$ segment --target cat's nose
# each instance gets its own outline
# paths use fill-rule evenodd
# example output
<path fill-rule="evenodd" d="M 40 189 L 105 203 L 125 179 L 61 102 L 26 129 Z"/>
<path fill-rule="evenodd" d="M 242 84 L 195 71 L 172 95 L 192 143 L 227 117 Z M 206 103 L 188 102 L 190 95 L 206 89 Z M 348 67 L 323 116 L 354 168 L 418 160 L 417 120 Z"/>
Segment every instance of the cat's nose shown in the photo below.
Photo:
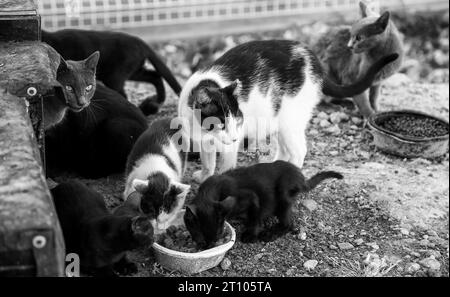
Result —
<path fill-rule="evenodd" d="M 84 107 L 88 105 L 88 102 L 85 96 L 81 96 L 78 101 L 79 105 Z"/>

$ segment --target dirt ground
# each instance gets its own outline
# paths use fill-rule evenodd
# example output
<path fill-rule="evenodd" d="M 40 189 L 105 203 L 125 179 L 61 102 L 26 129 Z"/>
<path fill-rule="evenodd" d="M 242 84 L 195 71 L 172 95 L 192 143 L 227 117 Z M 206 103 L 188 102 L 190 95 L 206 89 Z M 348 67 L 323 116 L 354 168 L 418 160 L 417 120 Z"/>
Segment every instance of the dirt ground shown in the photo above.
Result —
<path fill-rule="evenodd" d="M 266 243 L 243 244 L 238 240 L 226 256 L 233 263 L 227 271 L 217 267 L 196 275 L 201 276 L 449 276 L 449 155 L 432 160 L 418 159 L 404 159 L 380 152 L 371 144 L 372 137 L 351 105 L 346 107 L 330 104 L 322 104 L 317 107 L 307 132 L 308 152 L 303 171 L 307 177 L 321 170 L 336 170 L 342 172 L 346 178 L 342 181 L 328 180 L 309 193 L 301 195 L 295 208 L 296 226 L 300 233 L 287 235 L 272 242 Z M 381 110 L 412 109 L 425 111 L 449 120 L 449 95 L 448 84 L 416 84 L 400 74 L 382 89 Z M 120 174 L 96 180 L 82 180 L 105 196 L 108 206 L 112 208 L 119 205 L 125 178 Z M 136 276 L 182 276 L 178 272 L 166 270 L 155 262 L 151 250 L 131 251 L 130 256 L 140 267 Z M 131 99 L 135 104 L 151 91 L 150 87 L 141 84 L 129 83 L 127 87 Z M 323 128 L 319 121 L 337 112 L 344 112 L 349 117 L 336 125 Z M 174 116 L 176 112 L 176 98 L 171 92 L 165 105 L 156 117 Z M 200 165 L 198 161 L 189 163 L 186 181 L 193 185 L 192 197 L 198 186 L 190 176 Z M 239 165 L 243 166 L 256 162 L 255 153 L 240 153 Z M 239 238 L 240 230 L 239 222 L 233 222 Z M 270 158 L 271 150 L 269 156 L 261 157 L 259 162 Z"/>

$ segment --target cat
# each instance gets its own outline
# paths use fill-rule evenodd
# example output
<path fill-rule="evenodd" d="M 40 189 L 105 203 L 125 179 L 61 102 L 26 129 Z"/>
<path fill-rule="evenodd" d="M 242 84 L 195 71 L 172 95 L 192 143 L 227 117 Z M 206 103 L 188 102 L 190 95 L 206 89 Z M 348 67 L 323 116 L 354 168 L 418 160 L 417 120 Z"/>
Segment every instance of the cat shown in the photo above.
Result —
<path fill-rule="evenodd" d="M 404 54 L 404 50 L 400 34 L 395 25 L 390 19 L 390 13 L 386 11 L 381 16 L 372 8 L 371 8 L 363 2 L 359 2 L 361 17 L 363 17 L 351 26 L 343 26 L 331 29 L 326 33 L 313 45 L 313 49 L 324 66 L 324 70 L 330 78 L 339 83 L 348 84 L 357 80 L 363 77 L 373 63 L 382 57 L 396 52 L 400 57 L 393 62 L 387 65 L 379 72 L 368 90 L 360 93 L 353 96 L 353 100 L 362 115 L 367 118 L 378 110 L 378 99 L 383 81 L 400 70 Z"/>
<path fill-rule="evenodd" d="M 123 96 L 126 97 L 124 89 L 125 81 L 128 80 L 147 82 L 154 85 L 157 93 L 156 98 L 148 98 L 139 105 L 145 115 L 156 113 L 165 100 L 165 90 L 162 78 L 166 80 L 176 94 L 179 95 L 181 91 L 181 87 L 177 80 L 162 60 L 144 41 L 137 37 L 121 32 L 101 31 L 97 31 L 73 29 L 65 29 L 54 32 L 49 32 L 42 30 L 42 41 L 48 44 L 57 50 L 64 58 L 76 60 L 95 51 L 99 51 L 101 55 L 97 72 L 98 79 L 103 82 L 106 86 L 118 92 Z M 147 60 L 155 67 L 156 71 L 147 69 L 143 66 Z"/>
<path fill-rule="evenodd" d="M 341 86 L 334 83 L 324 74 L 320 63 L 314 54 L 298 42 L 285 40 L 250 41 L 237 46 L 227 52 L 211 65 L 193 74 L 185 84 L 181 93 L 178 108 L 178 116 L 188 120 L 189 125 L 183 125 L 183 134 L 185 139 L 191 139 L 195 148 L 200 150 L 202 169 L 194 173 L 194 178 L 198 181 L 202 181 L 213 174 L 216 166 L 216 152 L 221 149 L 219 173 L 235 167 L 240 142 L 245 136 L 252 140 L 257 139 L 255 127 L 248 124 L 250 120 L 261 119 L 270 124 L 270 134 L 278 133 L 278 150 L 274 160 L 286 160 L 302 168 L 306 152 L 305 130 L 315 106 L 319 103 L 321 93 L 340 97 L 351 96 L 361 93 L 371 85 L 374 78 L 383 67 L 397 58 L 396 53 L 382 58 L 371 66 L 364 76 L 351 85 Z M 196 123 L 202 127 L 201 133 L 191 133 L 190 128 Z M 215 120 L 213 124 L 209 123 L 204 119 Z M 265 139 L 266 135 L 262 135 L 261 139 Z"/>
<path fill-rule="evenodd" d="M 332 178 L 343 179 L 342 174 L 332 171 L 323 171 L 306 180 L 299 168 L 289 162 L 277 161 L 273 163 L 261 163 L 246 167 L 242 167 L 231 170 L 219 175 L 215 175 L 209 178 L 201 184 L 197 193 L 191 204 L 187 205 L 184 220 L 186 226 L 196 243 L 201 246 L 206 247 L 210 246 L 221 236 L 225 219 L 239 217 L 245 218 L 245 230 L 242 234 L 241 241 L 246 242 L 253 242 L 259 239 L 266 241 L 270 241 L 294 229 L 292 217 L 292 206 L 297 195 L 302 192 L 306 192 L 312 189 L 324 179 Z M 274 214 L 280 222 L 273 229 L 266 232 L 262 230 L 263 221 Z"/>
<path fill-rule="evenodd" d="M 96 276 L 117 276 L 117 272 L 123 274 L 136 273 L 137 269 L 136 265 L 128 260 L 126 256 L 126 251 L 142 247 L 149 247 L 153 242 L 153 230 L 150 221 L 146 216 L 138 214 L 124 215 L 111 214 L 107 209 L 102 196 L 77 180 L 68 180 L 50 189 L 65 241 L 66 253 L 76 253 L 80 258 L 81 272 L 92 274 Z"/>
<path fill-rule="evenodd" d="M 185 199 L 190 189 L 190 185 L 182 184 L 181 180 L 183 176 L 183 168 L 186 161 L 186 155 L 179 151 L 173 137 L 178 131 L 178 129 L 171 129 L 171 118 L 164 118 L 153 121 L 149 127 L 139 138 L 136 142 L 129 156 L 126 167 L 126 184 L 123 196 L 125 200 L 132 199 L 133 194 L 138 193 L 141 198 L 134 203 L 138 205 L 143 212 L 153 219 L 152 223 L 156 234 L 162 233 L 172 222 L 184 204 Z"/>
<path fill-rule="evenodd" d="M 53 91 L 44 96 L 43 105 L 43 112 L 44 130 L 48 130 L 62 121 L 67 111 L 79 112 L 88 106 L 95 92 L 96 86 L 96 68 L 99 58 L 99 52 L 95 52 L 87 58 L 81 61 L 66 61 L 61 56 L 55 79 L 60 83 L 61 87 L 55 87 Z"/>
<path fill-rule="evenodd" d="M 97 178 L 124 171 L 127 158 L 136 140 L 147 128 L 147 120 L 140 110 L 117 92 L 108 88 L 100 82 L 97 82 L 96 90 L 89 106 L 82 111 L 77 113 L 69 110 L 61 123 L 46 132 L 45 141 L 46 147 L 45 152 L 48 178 L 57 175 L 62 171 L 75 174 L 87 178 Z"/>

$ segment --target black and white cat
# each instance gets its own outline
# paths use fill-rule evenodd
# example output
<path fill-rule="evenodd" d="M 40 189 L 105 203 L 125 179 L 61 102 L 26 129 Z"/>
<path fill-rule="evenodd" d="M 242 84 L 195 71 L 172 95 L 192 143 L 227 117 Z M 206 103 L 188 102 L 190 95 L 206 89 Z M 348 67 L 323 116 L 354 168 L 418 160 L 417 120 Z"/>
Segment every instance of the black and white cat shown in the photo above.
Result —
<path fill-rule="evenodd" d="M 56 75 L 56 79 L 61 84 L 61 88 L 55 88 L 55 92 L 49 95 L 45 96 L 43 103 L 43 109 L 44 129 L 46 130 L 56 125 L 62 121 L 68 110 L 75 112 L 80 112 L 89 105 L 91 100 L 94 95 L 96 87 L 96 68 L 99 58 L 99 52 L 94 52 L 87 59 L 80 61 L 65 60 L 60 56 L 60 63 Z"/>
<path fill-rule="evenodd" d="M 173 136 L 180 129 L 171 129 L 171 119 L 169 118 L 155 120 L 143 134 L 137 140 L 128 158 L 126 169 L 126 181 L 125 190 L 123 196 L 124 200 L 134 199 L 142 211 L 150 217 L 156 234 L 168 228 L 184 204 L 185 199 L 190 189 L 190 185 L 183 184 L 181 181 L 183 176 L 185 157 L 179 151 L 175 142 Z M 135 196 L 136 191 L 140 196 L 140 201 Z"/>
<path fill-rule="evenodd" d="M 319 102 L 322 94 L 338 97 L 346 97 L 359 94 L 369 87 L 377 74 L 383 67 L 398 58 L 397 53 L 387 56 L 374 63 L 360 80 L 351 85 L 341 86 L 334 83 L 323 73 L 321 64 L 313 53 L 298 42 L 283 40 L 268 40 L 244 43 L 228 51 L 211 65 L 193 74 L 184 86 L 180 96 L 178 115 L 188 120 L 190 125 L 183 125 L 184 137 L 192 140 L 195 147 L 200 148 L 200 155 L 203 169 L 194 173 L 195 180 L 201 181 L 212 175 L 216 166 L 216 152 L 221 150 L 219 172 L 235 167 L 240 141 L 245 137 L 252 139 L 278 133 L 277 139 L 278 147 L 275 159 L 288 161 L 302 168 L 307 150 L 305 135 L 305 130 L 315 107 Z M 262 135 L 254 125 L 249 125 L 249 121 L 262 118 L 269 126 L 267 134 Z M 191 133 L 190 128 L 194 126 L 194 122 L 202 126 L 201 133 Z M 196 114 L 195 109 L 201 110 Z"/>
<path fill-rule="evenodd" d="M 185 225 L 198 245 L 208 247 L 219 238 L 223 230 L 225 219 L 240 217 L 244 218 L 245 230 L 240 238 L 244 242 L 253 242 L 259 239 L 269 241 L 274 239 L 295 228 L 292 218 L 292 206 L 299 193 L 309 191 L 325 179 L 332 178 L 343 179 L 342 175 L 333 171 L 322 171 L 309 179 L 305 178 L 298 167 L 288 162 L 282 161 L 277 161 L 273 163 L 262 163 L 230 170 L 220 175 L 211 176 L 201 184 L 197 194 L 191 204 L 187 205 L 184 219 Z M 262 228 L 264 219 L 274 215 L 278 218 L 279 223 L 274 229 L 263 232 Z"/>

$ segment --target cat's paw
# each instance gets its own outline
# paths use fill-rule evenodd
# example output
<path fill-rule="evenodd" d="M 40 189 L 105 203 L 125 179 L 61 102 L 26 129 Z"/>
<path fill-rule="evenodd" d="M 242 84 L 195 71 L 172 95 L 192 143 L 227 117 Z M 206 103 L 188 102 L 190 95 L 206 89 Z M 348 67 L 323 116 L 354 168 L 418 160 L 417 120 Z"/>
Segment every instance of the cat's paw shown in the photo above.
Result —
<path fill-rule="evenodd" d="M 241 236 L 241 242 L 246 243 L 253 243 L 257 241 L 258 239 L 256 235 L 251 232 L 244 232 Z"/>
<path fill-rule="evenodd" d="M 121 260 L 114 265 L 114 270 L 120 274 L 123 275 L 127 275 L 137 273 L 138 271 L 137 265 L 124 258 L 124 259 Z"/>

